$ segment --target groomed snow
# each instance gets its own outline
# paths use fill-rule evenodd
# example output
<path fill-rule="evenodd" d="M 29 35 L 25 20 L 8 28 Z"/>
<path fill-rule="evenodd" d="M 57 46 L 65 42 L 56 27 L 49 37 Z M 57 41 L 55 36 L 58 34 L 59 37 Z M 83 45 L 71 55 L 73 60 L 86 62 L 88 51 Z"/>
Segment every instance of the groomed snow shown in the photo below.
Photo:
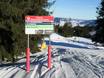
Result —
<path fill-rule="evenodd" d="M 52 58 L 51 62 L 52 64 L 52 68 L 49 70 L 47 66 L 47 49 L 42 52 L 34 54 L 31 55 L 31 69 L 30 73 L 26 73 L 26 68 L 25 64 L 26 60 L 25 58 L 20 59 L 17 63 L 13 64 L 8 64 L 0 65 L 0 78 L 104 78 L 104 47 L 100 46 L 95 46 L 91 40 L 89 39 L 84 38 L 80 37 L 72 38 L 74 37 L 67 38 L 57 35 L 59 34 L 55 34 L 52 36 L 51 34 L 52 46 Z M 58 38 L 58 40 L 57 41 L 53 38 Z M 48 41 L 48 39 L 45 40 Z"/>

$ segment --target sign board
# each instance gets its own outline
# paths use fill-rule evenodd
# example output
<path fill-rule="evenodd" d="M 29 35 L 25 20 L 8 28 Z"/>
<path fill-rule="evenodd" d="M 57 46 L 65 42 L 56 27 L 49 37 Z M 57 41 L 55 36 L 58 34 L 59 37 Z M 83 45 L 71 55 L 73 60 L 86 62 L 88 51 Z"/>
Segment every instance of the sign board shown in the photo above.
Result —
<path fill-rule="evenodd" d="M 49 34 L 53 32 L 54 30 L 54 25 L 53 24 L 54 20 L 53 16 L 25 16 L 25 34 Z"/>

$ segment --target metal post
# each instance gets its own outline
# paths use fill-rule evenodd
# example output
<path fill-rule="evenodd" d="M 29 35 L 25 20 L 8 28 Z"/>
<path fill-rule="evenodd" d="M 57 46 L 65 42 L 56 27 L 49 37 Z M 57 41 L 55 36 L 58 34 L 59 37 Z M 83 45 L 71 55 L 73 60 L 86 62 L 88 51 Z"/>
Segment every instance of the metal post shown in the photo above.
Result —
<path fill-rule="evenodd" d="M 51 66 L 51 41 L 49 36 L 49 40 L 48 51 L 48 67 L 50 70 Z"/>
<path fill-rule="evenodd" d="M 27 46 L 29 49 L 29 33 L 28 36 Z"/>
<path fill-rule="evenodd" d="M 29 73 L 30 71 L 30 54 L 29 41 L 29 33 L 28 36 L 27 44 L 26 55 L 26 72 Z"/>

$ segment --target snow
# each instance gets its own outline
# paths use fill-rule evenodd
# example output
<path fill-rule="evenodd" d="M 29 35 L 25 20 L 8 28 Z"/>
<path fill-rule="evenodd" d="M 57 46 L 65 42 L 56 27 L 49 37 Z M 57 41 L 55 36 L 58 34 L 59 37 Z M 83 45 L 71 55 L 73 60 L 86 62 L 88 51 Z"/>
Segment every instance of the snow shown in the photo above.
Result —
<path fill-rule="evenodd" d="M 47 49 L 42 52 L 37 53 L 35 54 L 31 54 L 31 58 L 30 60 L 31 64 L 30 73 L 26 73 L 26 65 L 25 67 L 26 58 L 21 58 L 17 63 L 13 64 L 6 64 L 0 65 L 0 78 L 104 78 L 104 47 L 102 46 L 95 46 L 91 40 L 89 39 L 84 38 L 80 37 L 72 37 L 66 38 L 54 33 L 50 36 L 52 48 L 52 58 L 51 62 L 52 64 L 52 68 L 50 69 L 48 69 L 47 64 Z M 48 38 L 45 39 L 47 43 L 47 45 L 49 40 Z"/>
<path fill-rule="evenodd" d="M 50 35 L 50 40 L 56 42 L 66 42 L 65 37 L 59 35 L 55 33 L 54 33 Z"/>

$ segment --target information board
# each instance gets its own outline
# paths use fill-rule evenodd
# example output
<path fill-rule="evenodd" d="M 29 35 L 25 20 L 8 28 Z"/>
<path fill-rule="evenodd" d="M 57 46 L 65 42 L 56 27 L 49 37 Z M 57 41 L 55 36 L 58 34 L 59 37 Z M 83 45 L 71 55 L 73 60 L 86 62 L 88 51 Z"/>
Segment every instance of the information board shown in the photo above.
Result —
<path fill-rule="evenodd" d="M 53 26 L 54 21 L 54 17 L 52 16 L 25 16 L 25 34 L 51 34 L 54 30 L 54 24 Z"/>

